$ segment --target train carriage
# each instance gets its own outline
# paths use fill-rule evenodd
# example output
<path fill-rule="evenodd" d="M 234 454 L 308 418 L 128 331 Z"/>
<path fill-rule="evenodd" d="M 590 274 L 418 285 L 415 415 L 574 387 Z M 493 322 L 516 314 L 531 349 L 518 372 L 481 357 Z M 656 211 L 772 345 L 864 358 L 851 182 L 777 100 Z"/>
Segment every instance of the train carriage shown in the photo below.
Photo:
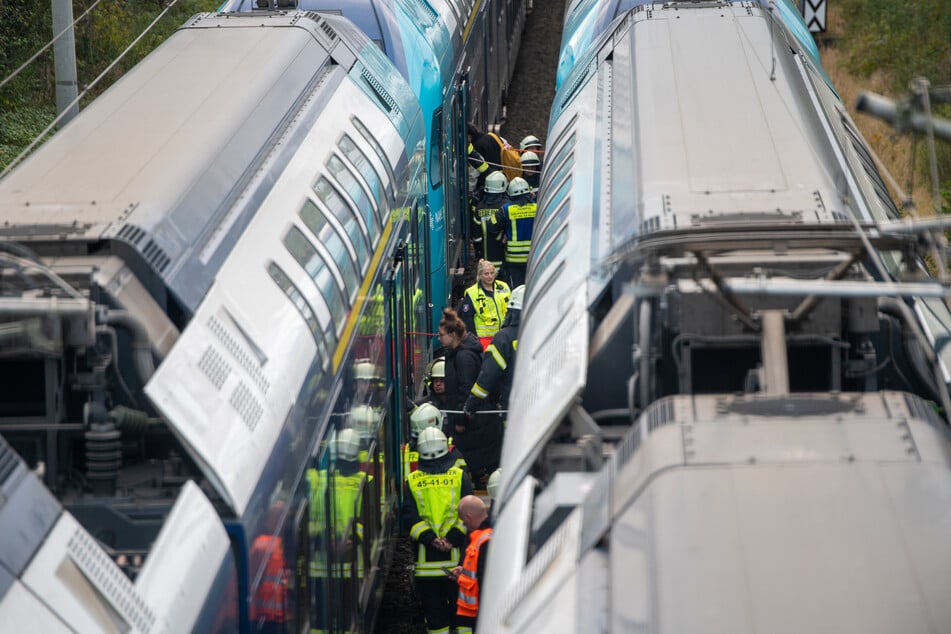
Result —
<path fill-rule="evenodd" d="M 460 286 L 467 258 L 468 198 L 465 156 L 467 152 L 466 122 L 472 121 L 484 128 L 499 123 L 504 116 L 504 101 L 514 69 L 526 16 L 526 0 L 342 0 L 299 0 L 279 5 L 292 5 L 301 10 L 324 12 L 343 15 L 377 44 L 409 83 L 420 104 L 426 124 L 427 149 L 426 164 L 428 176 L 426 198 L 429 221 L 428 239 L 422 246 L 429 264 L 433 301 L 426 328 L 434 333 L 444 307 L 451 305 L 453 286 Z M 274 10 L 275 5 L 254 0 L 233 0 L 222 4 L 221 11 Z"/>
<path fill-rule="evenodd" d="M 197 15 L 0 182 L 3 281 L 3 393 L 0 520 L 5 538 L 0 564 L 0 616 L 26 631 L 282 631 L 372 629 L 397 504 L 402 417 L 415 384 L 414 356 L 426 354 L 429 337 L 413 335 L 430 297 L 420 243 L 425 239 L 426 126 L 414 92 L 377 46 L 341 17 L 301 12 Z M 342 475 L 346 437 L 359 440 L 356 471 Z"/>
<path fill-rule="evenodd" d="M 951 525 L 951 458 L 947 286 L 929 277 L 924 257 L 932 240 L 900 219 L 862 138 L 819 66 L 781 19 L 752 2 L 674 2 L 647 4 L 617 17 L 581 58 L 557 93 L 552 112 L 519 341 L 519 359 L 511 394 L 493 536 L 480 610 L 479 631 L 673 632 L 946 631 L 951 619 L 940 590 L 948 585 L 951 564 L 941 537 Z"/>

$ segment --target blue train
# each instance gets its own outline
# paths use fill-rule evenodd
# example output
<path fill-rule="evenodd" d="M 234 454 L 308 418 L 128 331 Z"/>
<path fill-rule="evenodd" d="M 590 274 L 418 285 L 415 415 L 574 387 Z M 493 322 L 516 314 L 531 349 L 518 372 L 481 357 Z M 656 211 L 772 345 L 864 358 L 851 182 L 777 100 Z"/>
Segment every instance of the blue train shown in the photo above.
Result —
<path fill-rule="evenodd" d="M 566 7 L 558 65 L 556 73 L 556 86 L 560 87 L 576 64 L 588 49 L 618 16 L 623 16 L 635 7 L 653 4 L 648 0 L 615 0 L 608 2 L 601 0 L 571 0 Z M 798 44 L 821 71 L 821 64 L 817 45 L 804 21 L 795 0 L 751 0 L 756 4 L 767 10 L 775 11 Z M 726 6 L 726 2 L 714 0 L 714 4 Z M 831 86 L 831 82 L 826 76 L 826 81 Z"/>
<path fill-rule="evenodd" d="M 450 208 L 440 194 L 453 182 L 455 137 L 406 76 L 434 65 L 428 54 L 391 34 L 378 38 L 333 12 L 257 9 L 197 15 L 0 182 L 2 292 L 0 452 L 0 629 L 12 631 L 134 631 L 138 632 L 369 631 L 374 625 L 401 493 L 400 448 L 407 425 L 405 412 L 432 348 L 432 310 L 446 303 L 450 272 L 434 265 L 433 252 L 449 244 L 449 235 L 434 217 Z M 464 54 L 453 32 L 459 23 L 483 18 L 482 6 L 416 3 L 414 23 L 447 35 L 442 60 L 454 69 Z M 466 88 L 441 69 L 419 82 L 452 92 L 454 115 L 463 124 L 469 113 Z M 478 99 L 499 99 L 496 88 L 485 87 Z M 387 55 L 399 49 L 402 67 Z"/>
<path fill-rule="evenodd" d="M 901 218 L 859 130 L 809 51 L 779 16 L 754 2 L 672 0 L 633 7 L 596 38 L 557 93 L 552 107 L 518 348 L 512 387 L 491 548 L 480 599 L 479 632 L 745 633 L 951 631 L 951 610 L 943 590 L 951 583 L 951 554 L 944 543 L 951 526 L 951 316 L 948 283 L 928 274 L 947 255 L 935 247 L 942 239 Z M 598 6 L 611 11 L 618 3 L 603 0 Z"/>
<path fill-rule="evenodd" d="M 376 43 L 409 84 L 422 110 L 428 144 L 425 156 L 427 169 L 426 194 L 429 218 L 429 240 L 424 246 L 430 269 L 433 323 L 438 323 L 443 307 L 450 305 L 453 281 L 460 282 L 467 254 L 468 210 L 466 185 L 467 121 L 473 121 L 483 130 L 498 125 L 503 118 L 507 89 L 513 73 L 526 16 L 526 0 L 429 0 L 423 3 L 412 0 L 297 0 L 299 10 L 326 11 L 343 15 Z M 259 5 L 258 0 L 230 0 L 222 5 L 223 11 L 250 11 Z"/>

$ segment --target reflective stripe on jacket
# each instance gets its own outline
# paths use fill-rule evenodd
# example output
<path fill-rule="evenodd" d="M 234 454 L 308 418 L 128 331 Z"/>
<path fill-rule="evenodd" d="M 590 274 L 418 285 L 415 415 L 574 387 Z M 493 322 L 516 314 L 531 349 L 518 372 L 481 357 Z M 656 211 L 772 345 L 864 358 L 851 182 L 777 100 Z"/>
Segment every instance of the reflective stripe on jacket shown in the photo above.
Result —
<path fill-rule="evenodd" d="M 475 327 L 475 333 L 477 337 L 491 337 L 498 331 L 504 321 L 511 292 L 506 282 L 496 280 L 493 284 L 493 295 L 488 297 L 480 282 L 475 284 L 466 289 L 465 294 L 473 306 L 474 314 L 473 319 Z"/>
<path fill-rule="evenodd" d="M 476 529 L 470 535 L 470 542 L 466 549 L 461 573 L 458 578 L 459 592 L 457 600 L 457 614 L 461 616 L 476 617 L 479 609 L 479 584 L 477 574 L 479 562 L 479 554 L 482 545 L 492 537 L 493 528 Z"/>
<path fill-rule="evenodd" d="M 527 262 L 531 244 L 537 207 L 536 203 L 531 202 L 524 204 L 508 203 L 501 208 L 500 213 L 504 222 L 507 241 L 506 243 L 505 262 L 523 264 Z"/>
<path fill-rule="evenodd" d="M 418 470 L 411 473 L 408 479 L 408 486 L 416 505 L 420 519 L 410 529 L 410 537 L 417 542 L 425 531 L 431 530 L 439 537 L 445 537 L 453 527 L 465 533 L 465 526 L 458 517 L 457 507 L 462 494 L 463 471 L 454 465 L 444 473 L 433 474 Z M 419 542 L 415 576 L 444 576 L 442 569 L 447 560 L 458 561 L 460 553 L 458 548 L 454 548 L 448 553 L 441 553 L 439 560 L 431 561 L 427 558 L 426 547 Z"/>

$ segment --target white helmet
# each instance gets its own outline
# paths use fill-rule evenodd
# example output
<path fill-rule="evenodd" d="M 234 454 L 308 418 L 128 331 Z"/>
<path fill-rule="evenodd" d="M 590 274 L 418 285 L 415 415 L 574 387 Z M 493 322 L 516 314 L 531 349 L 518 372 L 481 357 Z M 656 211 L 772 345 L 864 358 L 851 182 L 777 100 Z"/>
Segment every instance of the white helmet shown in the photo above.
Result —
<path fill-rule="evenodd" d="M 528 135 L 521 140 L 520 144 L 520 148 L 523 152 L 526 150 L 542 149 L 542 145 L 540 141 L 536 136 L 532 135 Z M 523 160 L 524 162 L 524 155 Z"/>
<path fill-rule="evenodd" d="M 380 413 L 369 405 L 358 405 L 351 408 L 349 415 L 349 425 L 354 429 L 363 437 L 372 437 L 375 433 L 377 424 L 380 418 Z"/>
<path fill-rule="evenodd" d="M 421 459 L 433 460 L 448 455 L 448 442 L 446 437 L 442 431 L 436 427 L 427 427 L 420 433 L 417 444 L 417 448 Z"/>
<path fill-rule="evenodd" d="M 508 185 L 508 182 L 503 172 L 497 170 L 490 173 L 486 178 L 484 186 L 486 193 L 504 193 Z"/>
<path fill-rule="evenodd" d="M 521 285 L 512 290 L 507 307 L 510 310 L 522 310 L 525 291 L 525 285 Z"/>
<path fill-rule="evenodd" d="M 486 486 L 489 497 L 493 500 L 495 499 L 501 478 L 501 468 L 497 468 L 489 477 Z"/>
<path fill-rule="evenodd" d="M 432 363 L 430 368 L 429 377 L 430 379 L 445 378 L 445 361 L 444 357 L 437 357 Z"/>
<path fill-rule="evenodd" d="M 510 198 L 515 198 L 524 194 L 528 194 L 531 190 L 530 186 L 526 180 L 520 177 L 514 177 L 509 183 L 507 193 Z"/>
<path fill-rule="evenodd" d="M 425 429 L 429 427 L 437 427 L 441 426 L 442 420 L 442 414 L 438 408 L 430 403 L 424 403 L 414 409 L 410 417 L 411 425 L 411 434 L 417 436 Z"/>
<path fill-rule="evenodd" d="M 528 168 L 536 171 L 540 164 L 540 160 L 535 152 L 529 151 L 525 151 L 521 156 L 521 162 L 523 169 Z"/>
<path fill-rule="evenodd" d="M 377 380 L 381 378 L 381 374 L 375 364 L 366 359 L 356 361 L 354 368 L 354 378 L 357 380 Z"/>
<path fill-rule="evenodd" d="M 356 430 L 349 428 L 345 428 L 338 432 L 334 442 L 334 446 L 337 459 L 342 460 L 354 461 L 358 459 L 360 448 L 360 437 Z"/>

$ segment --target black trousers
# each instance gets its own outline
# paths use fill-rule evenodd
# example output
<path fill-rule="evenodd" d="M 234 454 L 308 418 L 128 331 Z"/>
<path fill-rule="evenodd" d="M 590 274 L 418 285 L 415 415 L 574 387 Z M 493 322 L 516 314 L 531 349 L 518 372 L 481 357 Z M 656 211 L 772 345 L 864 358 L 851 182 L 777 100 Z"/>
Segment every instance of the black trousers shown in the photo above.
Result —
<path fill-rule="evenodd" d="M 424 616 L 427 624 L 427 628 L 431 631 L 448 628 L 454 624 L 458 593 L 458 585 L 447 577 L 415 577 L 416 594 L 421 603 Z"/>

